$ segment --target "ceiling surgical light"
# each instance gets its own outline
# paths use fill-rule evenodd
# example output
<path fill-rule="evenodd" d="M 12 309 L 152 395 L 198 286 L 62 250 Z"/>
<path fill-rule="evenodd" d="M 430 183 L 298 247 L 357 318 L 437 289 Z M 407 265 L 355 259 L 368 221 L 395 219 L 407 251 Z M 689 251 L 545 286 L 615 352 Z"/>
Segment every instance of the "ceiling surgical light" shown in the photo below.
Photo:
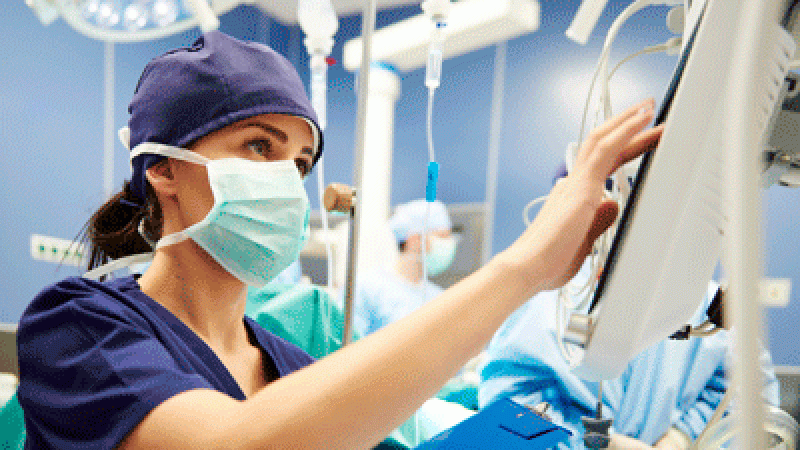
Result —
<path fill-rule="evenodd" d="M 218 15 L 229 11 L 240 4 L 253 2 L 256 0 L 24 0 L 43 24 L 47 25 L 60 17 L 75 30 L 91 38 L 108 42 L 138 42 L 161 38 L 185 31 L 198 25 L 205 32 L 219 27 Z"/>
<path fill-rule="evenodd" d="M 124 23 L 126 28 L 131 31 L 134 31 L 145 27 L 148 21 L 148 12 L 144 5 L 140 3 L 134 3 L 126 7 L 124 14 Z"/>
<path fill-rule="evenodd" d="M 175 22 L 178 16 L 179 6 L 172 0 L 156 0 L 152 6 L 152 10 L 155 23 L 160 27 L 165 27 Z"/>
<path fill-rule="evenodd" d="M 105 28 L 109 28 L 113 27 L 119 23 L 119 14 L 113 3 L 109 2 L 104 2 L 99 5 L 99 9 L 96 15 L 96 23 L 100 26 Z"/>

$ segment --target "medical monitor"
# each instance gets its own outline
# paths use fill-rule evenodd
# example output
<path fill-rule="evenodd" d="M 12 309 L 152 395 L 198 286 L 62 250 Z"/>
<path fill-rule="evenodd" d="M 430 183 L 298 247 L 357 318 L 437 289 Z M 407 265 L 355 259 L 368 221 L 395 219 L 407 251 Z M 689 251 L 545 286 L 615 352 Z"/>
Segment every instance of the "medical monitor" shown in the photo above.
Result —
<path fill-rule="evenodd" d="M 631 359 L 651 345 L 668 337 L 689 321 L 704 300 L 708 285 L 720 256 L 726 221 L 725 188 L 725 126 L 727 103 L 727 87 L 739 23 L 736 2 L 709 0 L 703 4 L 696 2 L 690 14 L 682 54 L 656 117 L 656 124 L 665 123 L 665 128 L 657 149 L 644 156 L 622 216 L 589 310 L 592 320 L 585 343 L 581 363 L 575 370 L 579 376 L 592 380 L 612 379 L 620 375 Z M 765 128 L 787 71 L 788 61 L 794 51 L 794 41 L 776 19 L 775 29 L 766 31 L 774 37 L 775 45 L 769 79 L 764 79 L 762 104 L 753 105 L 753 118 Z"/>

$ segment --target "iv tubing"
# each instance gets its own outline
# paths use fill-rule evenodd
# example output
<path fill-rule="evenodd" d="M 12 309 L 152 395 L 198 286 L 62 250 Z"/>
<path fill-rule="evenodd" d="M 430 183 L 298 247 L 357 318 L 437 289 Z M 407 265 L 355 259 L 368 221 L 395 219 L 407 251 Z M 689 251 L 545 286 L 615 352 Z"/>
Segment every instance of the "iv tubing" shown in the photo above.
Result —
<path fill-rule="evenodd" d="M 318 52 L 314 52 L 311 56 L 310 67 L 311 65 L 311 91 L 312 103 L 319 120 L 320 131 L 325 131 L 327 124 L 327 99 L 326 95 L 327 83 L 327 66 L 324 55 Z M 317 178 L 318 196 L 320 204 L 320 214 L 324 233 L 324 243 L 326 251 L 327 277 L 327 287 L 333 290 L 333 265 L 328 217 L 328 214 L 323 205 L 324 191 L 324 154 L 320 156 L 317 165 Z"/>

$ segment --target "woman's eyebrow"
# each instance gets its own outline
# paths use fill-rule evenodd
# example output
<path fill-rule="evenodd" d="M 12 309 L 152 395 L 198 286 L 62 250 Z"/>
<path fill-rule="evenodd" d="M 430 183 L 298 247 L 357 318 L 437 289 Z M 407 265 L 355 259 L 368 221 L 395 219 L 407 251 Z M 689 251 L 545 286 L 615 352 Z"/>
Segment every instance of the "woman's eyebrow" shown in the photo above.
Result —
<path fill-rule="evenodd" d="M 270 125 L 257 122 L 248 122 L 237 126 L 234 128 L 243 129 L 249 127 L 255 127 L 260 128 L 269 133 L 277 137 L 281 142 L 285 143 L 288 141 L 288 137 L 286 133 L 279 129 Z"/>

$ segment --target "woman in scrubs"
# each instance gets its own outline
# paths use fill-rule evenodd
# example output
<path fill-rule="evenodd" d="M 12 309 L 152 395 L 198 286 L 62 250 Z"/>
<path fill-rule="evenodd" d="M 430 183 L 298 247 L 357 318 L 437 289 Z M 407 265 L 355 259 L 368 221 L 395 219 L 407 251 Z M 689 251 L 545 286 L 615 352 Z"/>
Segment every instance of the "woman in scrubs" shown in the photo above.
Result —
<path fill-rule="evenodd" d="M 153 258 L 144 274 L 101 281 L 72 277 L 45 288 L 26 309 L 18 329 L 20 373 L 19 401 L 25 412 L 28 448 L 132 449 L 369 448 L 382 440 L 483 348 L 508 315 L 536 293 L 562 285 L 577 271 L 593 240 L 613 221 L 619 207 L 603 198 L 603 181 L 619 166 L 656 144 L 661 128 L 645 129 L 653 116 L 653 100 L 643 101 L 594 130 L 581 148 L 573 173 L 555 186 L 534 223 L 510 246 L 473 274 L 405 318 L 316 362 L 296 347 L 268 333 L 244 315 L 248 285 L 261 286 L 295 260 L 307 232 L 308 204 L 302 182 L 322 151 L 322 136 L 298 75 L 285 59 L 263 44 L 241 42 L 219 32 L 209 32 L 190 47 L 174 50 L 151 61 L 145 68 L 129 108 L 129 133 L 121 133 L 131 148 L 133 174 L 129 183 L 90 219 L 88 233 L 93 250 L 90 268 L 141 253 Z"/>

